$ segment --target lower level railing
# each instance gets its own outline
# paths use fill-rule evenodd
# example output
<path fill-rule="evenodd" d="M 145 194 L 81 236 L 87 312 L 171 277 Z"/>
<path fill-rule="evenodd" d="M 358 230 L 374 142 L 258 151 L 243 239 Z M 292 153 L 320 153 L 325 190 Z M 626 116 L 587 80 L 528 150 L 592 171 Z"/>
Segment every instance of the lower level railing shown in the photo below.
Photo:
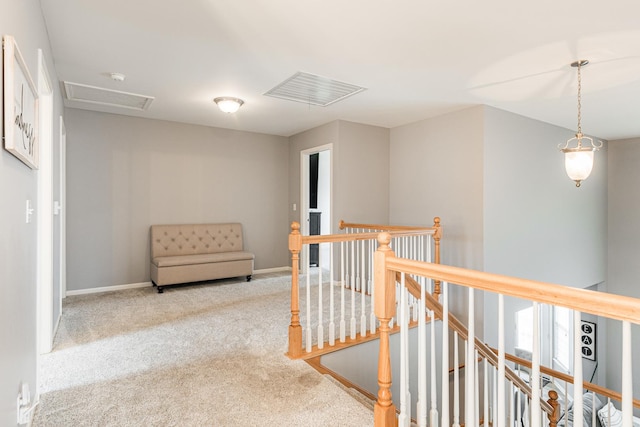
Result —
<path fill-rule="evenodd" d="M 399 415 L 392 399 L 391 354 L 389 340 L 390 322 L 398 315 L 401 327 L 406 323 L 407 295 L 419 292 L 419 338 L 418 401 L 415 418 L 418 426 L 437 425 L 481 425 L 504 426 L 509 425 L 556 426 L 559 420 L 568 416 L 568 408 L 558 401 L 558 395 L 562 388 L 554 381 L 544 379 L 540 359 L 539 307 L 543 304 L 573 309 L 575 325 L 579 324 L 583 312 L 619 323 L 622 333 L 622 343 L 620 364 L 622 384 L 620 393 L 607 391 L 606 399 L 617 400 L 617 405 L 610 402 L 598 411 L 598 417 L 610 425 L 618 415 L 624 427 L 633 427 L 633 406 L 639 402 L 633 398 L 632 385 L 631 324 L 640 324 L 640 300 L 621 296 L 502 276 L 476 271 L 395 257 L 389 245 L 392 236 L 383 232 L 378 238 L 379 247 L 375 255 L 375 313 L 379 321 L 380 345 L 378 368 L 379 389 L 374 414 L 376 426 L 409 425 L 412 415 L 405 396 L 406 384 L 412 379 L 407 374 L 405 350 L 401 348 L 399 380 L 401 384 Z M 528 384 L 522 384 L 522 379 L 508 366 L 505 344 L 504 296 L 529 300 L 533 310 L 532 357 Z M 496 352 L 489 349 L 477 339 L 474 308 L 476 293 L 497 293 L 498 340 Z M 583 395 L 585 389 L 600 393 L 604 391 L 582 381 L 582 361 L 580 335 L 575 333 L 572 391 L 562 393 L 565 401 L 572 394 L 573 426 L 582 427 L 585 408 L 596 400 L 595 395 Z M 466 324 L 462 324 L 449 310 L 449 298 L 453 291 L 459 298 L 462 293 L 467 302 Z M 426 317 L 442 319 L 442 338 L 440 343 L 435 342 L 432 333 L 430 346 L 426 342 Z M 454 378 L 452 391 L 449 387 L 449 368 L 457 366 L 460 354 L 465 364 L 464 385 Z M 424 286 L 437 280 L 442 282 L 441 305 L 424 291 Z M 433 366 L 426 368 L 427 346 L 433 353 L 430 360 L 438 358 L 443 361 L 440 373 Z M 435 382 L 427 378 L 440 375 L 440 390 L 436 390 Z M 398 292 L 396 288 L 398 281 L 402 290 Z"/>
<path fill-rule="evenodd" d="M 294 221 L 289 238 L 289 246 L 292 262 L 291 289 L 291 322 L 289 328 L 289 358 L 313 357 L 346 345 L 377 337 L 378 322 L 375 315 L 374 308 L 377 297 L 373 284 L 375 275 L 373 258 L 377 245 L 377 233 L 369 230 L 389 230 L 390 244 L 402 255 L 411 259 L 436 262 L 440 259 L 439 246 L 441 234 L 440 219 L 436 217 L 433 227 L 396 227 L 377 225 L 340 223 L 348 231 L 343 234 L 304 236 L 300 234 L 300 225 Z M 311 245 L 317 245 L 318 266 L 310 267 Z M 417 300 L 412 299 L 414 315 L 417 320 Z"/>

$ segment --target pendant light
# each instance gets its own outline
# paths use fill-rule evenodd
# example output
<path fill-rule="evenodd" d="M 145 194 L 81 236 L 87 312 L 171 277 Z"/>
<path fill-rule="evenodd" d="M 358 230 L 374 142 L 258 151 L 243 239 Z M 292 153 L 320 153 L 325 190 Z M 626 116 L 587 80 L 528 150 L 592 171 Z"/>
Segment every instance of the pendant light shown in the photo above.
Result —
<path fill-rule="evenodd" d="M 588 178 L 593 168 L 594 152 L 600 149 L 603 144 L 601 140 L 596 144 L 593 139 L 587 136 L 583 135 L 581 127 L 581 67 L 585 66 L 590 62 L 587 60 L 579 60 L 571 64 L 571 67 L 577 68 L 578 84 L 577 109 L 577 133 L 564 144 L 559 144 L 558 147 L 565 155 L 565 167 L 567 175 L 576 183 L 576 187 L 580 187 L 582 181 Z M 572 147 L 569 145 L 576 140 L 576 145 Z M 583 140 L 589 142 L 583 145 Z"/>

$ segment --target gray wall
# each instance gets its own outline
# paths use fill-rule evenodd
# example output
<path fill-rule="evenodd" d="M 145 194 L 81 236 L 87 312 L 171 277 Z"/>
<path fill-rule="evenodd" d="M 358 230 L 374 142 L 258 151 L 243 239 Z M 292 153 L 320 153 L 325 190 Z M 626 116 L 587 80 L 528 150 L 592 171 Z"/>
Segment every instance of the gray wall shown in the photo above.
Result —
<path fill-rule="evenodd" d="M 149 281 L 149 228 L 151 224 L 174 223 L 236 222 L 243 223 L 245 249 L 256 253 L 255 269 L 263 269 L 287 266 L 287 227 L 288 140 L 282 137 L 101 113 L 70 109 L 66 113 L 67 141 L 68 203 L 68 290 L 75 290 Z"/>
<path fill-rule="evenodd" d="M 484 179 L 484 270 L 488 272 L 582 288 L 587 288 L 606 280 L 607 216 L 607 145 L 596 154 L 592 175 L 578 189 L 564 171 L 564 156 L 556 147 L 572 136 L 571 131 L 491 107 L 483 107 L 485 120 Z M 485 339 L 492 343 L 497 343 L 497 297 L 488 293 L 485 297 Z M 508 325 L 514 325 L 515 312 L 531 304 L 523 300 L 509 299 L 505 303 L 505 318 Z M 507 351 L 513 351 L 515 328 L 506 330 L 505 343 Z M 592 372 L 585 367 L 585 376 Z"/>
<path fill-rule="evenodd" d="M 441 217 L 443 228 L 442 263 L 467 268 L 482 269 L 483 261 L 482 247 L 483 235 L 483 158 L 483 112 L 482 107 L 475 107 L 391 129 L 390 162 L 390 222 L 394 224 L 419 225 L 432 225 L 434 216 Z"/>
<path fill-rule="evenodd" d="M 30 169 L 6 150 L 0 148 L 0 192 L 2 199 L 0 206 L 0 239 L 1 243 L 0 264 L 0 349 L 0 426 L 16 425 L 16 400 L 21 382 L 28 382 L 33 397 L 36 393 L 36 332 L 36 302 L 37 240 L 36 227 L 39 210 L 37 195 L 37 172 Z M 32 77 L 37 84 L 38 69 L 37 48 L 43 50 L 54 89 L 54 143 L 53 148 L 54 158 L 58 149 L 57 137 L 59 131 L 58 118 L 62 112 L 62 104 L 48 39 L 38 0 L 15 1 L 11 0 L 0 0 L 0 34 L 14 35 Z M 30 225 L 25 223 L 25 201 L 30 199 L 36 209 Z M 0 99 L 4 98 L 0 84 Z M 54 187 L 54 195 L 60 191 Z M 56 167 L 54 174 L 59 172 Z"/>
<path fill-rule="evenodd" d="M 640 211 L 640 167 L 640 138 L 635 139 L 612 141 L 609 145 L 609 173 L 608 177 L 609 207 L 608 228 L 609 232 L 608 275 L 608 292 L 632 297 L 640 298 L 640 263 L 638 259 L 640 252 L 640 229 L 638 222 Z M 620 322 L 610 321 L 606 329 L 608 356 L 607 372 L 608 388 L 619 389 L 621 384 L 620 353 L 622 344 Z M 640 326 L 632 324 L 633 360 L 640 361 Z M 634 388 L 634 396 L 640 395 L 640 366 L 634 362 L 633 370 Z"/>
<path fill-rule="evenodd" d="M 300 152 L 307 149 L 333 143 L 333 161 L 332 204 L 333 216 L 332 233 L 338 232 L 338 223 L 341 219 L 352 222 L 385 224 L 389 222 L 388 212 L 389 194 L 389 129 L 343 121 L 336 121 L 290 137 L 289 216 L 290 221 L 300 221 L 300 210 L 292 211 L 293 203 L 300 207 Z"/>
<path fill-rule="evenodd" d="M 483 263 L 483 111 L 482 107 L 475 107 L 392 129 L 390 151 L 390 223 L 395 224 L 418 225 L 432 225 L 434 216 L 441 217 L 443 232 L 441 251 L 443 264 L 482 270 Z M 466 321 L 468 310 L 467 292 L 460 289 L 451 289 L 451 309 L 461 320 Z M 476 326 L 477 336 L 482 332 L 482 295 L 475 295 Z"/>

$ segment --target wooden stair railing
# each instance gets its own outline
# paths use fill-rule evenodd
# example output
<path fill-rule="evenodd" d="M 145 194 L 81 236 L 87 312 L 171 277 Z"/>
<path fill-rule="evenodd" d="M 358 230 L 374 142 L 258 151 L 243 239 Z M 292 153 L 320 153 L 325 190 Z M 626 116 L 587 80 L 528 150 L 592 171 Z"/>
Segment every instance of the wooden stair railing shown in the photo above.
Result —
<path fill-rule="evenodd" d="M 605 293 L 504 276 L 460 268 L 397 258 L 389 246 L 390 236 L 385 232 L 378 236 L 378 249 L 375 255 L 375 292 L 382 297 L 376 300 L 375 312 L 381 323 L 378 375 L 379 393 L 374 409 L 374 419 L 376 427 L 396 426 L 395 414 L 396 410 L 391 398 L 391 369 L 388 328 L 383 326 L 396 314 L 395 288 L 399 273 L 404 273 L 405 283 L 410 282 L 409 287 L 416 291 L 416 283 L 406 279 L 409 275 L 427 278 L 462 287 L 474 290 L 498 294 L 501 302 L 503 295 L 531 301 L 533 305 L 542 304 L 565 307 L 574 310 L 575 318 L 579 320 L 581 312 L 621 322 L 623 339 L 622 352 L 622 391 L 620 398 L 624 423 L 630 427 L 636 401 L 632 394 L 631 323 L 640 325 L 640 299 Z M 537 404 L 537 399 L 532 399 L 532 422 L 536 425 L 542 422 L 536 409 L 542 408 L 548 414 L 550 427 L 556 425 L 560 411 L 556 391 L 551 391 L 549 402 Z M 531 396 L 537 397 L 539 392 L 539 376 L 540 369 L 534 341 L 534 358 L 532 384 Z M 582 381 L 574 381 L 574 401 L 579 401 L 575 406 L 579 413 L 582 408 Z M 482 343 L 477 342 L 473 333 L 469 333 L 486 358 L 495 362 L 496 354 Z M 434 298 L 425 296 L 425 304 L 443 317 L 441 306 Z M 473 319 L 473 292 L 469 292 L 469 318 Z M 465 327 L 453 319 L 453 328 L 462 334 Z M 574 362 L 579 368 L 582 362 L 579 351 L 575 356 Z M 502 367 L 506 357 L 504 353 L 499 356 Z M 471 420 L 475 419 L 471 410 Z M 503 339 L 502 330 L 499 338 Z M 520 382 L 514 377 L 515 383 Z M 451 318 L 451 312 L 446 315 Z"/>
<path fill-rule="evenodd" d="M 498 353 L 477 338 L 476 336 L 473 342 L 479 354 L 493 366 L 498 368 Z M 507 366 L 505 369 L 505 376 L 522 392 L 531 400 L 532 394 L 531 387 L 515 372 Z M 453 314 L 449 312 L 449 327 L 456 331 L 463 340 L 468 340 L 468 331 L 465 325 Z M 443 320 L 443 308 L 439 301 L 427 293 L 425 295 L 425 305 L 428 309 L 433 311 L 437 319 Z M 405 284 L 409 292 L 417 298 L 420 298 L 420 285 L 411 276 L 405 276 Z M 549 415 L 551 415 L 553 408 L 551 403 L 543 400 L 541 403 L 542 409 Z M 400 283 L 400 273 L 396 272 L 396 281 Z"/>
<path fill-rule="evenodd" d="M 583 389 L 593 392 L 597 394 L 619 402 L 623 399 L 621 393 L 611 390 L 607 388 L 590 382 L 585 380 L 583 383 Z M 559 371 L 540 365 L 540 373 L 556 379 L 570 383 L 574 383 L 574 377 Z M 529 368 L 533 367 L 531 361 L 523 359 L 508 353 L 504 353 L 507 360 L 514 363 Z M 640 399 L 633 398 L 633 407 L 640 409 Z M 497 354 L 498 350 L 491 347 L 491 351 Z"/>
<path fill-rule="evenodd" d="M 307 332 L 307 339 L 303 340 L 303 326 L 301 322 L 300 305 L 300 277 L 301 253 L 305 245 L 330 243 L 349 244 L 353 245 L 357 242 L 364 244 L 365 241 L 370 241 L 372 245 L 377 243 L 378 232 L 359 232 L 331 235 L 321 235 L 303 236 L 300 232 L 300 224 L 293 221 L 289 238 L 289 249 L 291 253 L 291 321 L 289 327 L 289 338 L 287 355 L 291 358 L 302 358 L 313 357 L 352 345 L 358 344 L 378 337 L 378 333 L 373 326 L 370 331 L 364 331 L 348 339 L 344 338 L 334 344 L 324 345 L 326 341 L 322 340 L 309 348 L 309 337 Z M 340 221 L 341 228 L 355 226 L 363 230 L 374 230 L 387 229 L 394 238 L 428 236 L 432 239 L 434 248 L 432 254 L 433 262 L 440 263 L 440 244 L 442 233 L 440 218 L 436 216 L 433 227 L 391 226 L 367 224 L 356 224 Z M 371 314 L 371 324 L 377 323 L 373 308 Z M 437 294 L 439 290 L 439 284 L 435 284 L 433 292 Z M 348 286 L 342 283 L 345 288 L 351 290 L 353 283 Z M 364 288 L 357 292 L 366 293 Z M 303 347 L 303 341 L 307 344 Z M 366 313 L 362 313 L 363 318 Z"/>

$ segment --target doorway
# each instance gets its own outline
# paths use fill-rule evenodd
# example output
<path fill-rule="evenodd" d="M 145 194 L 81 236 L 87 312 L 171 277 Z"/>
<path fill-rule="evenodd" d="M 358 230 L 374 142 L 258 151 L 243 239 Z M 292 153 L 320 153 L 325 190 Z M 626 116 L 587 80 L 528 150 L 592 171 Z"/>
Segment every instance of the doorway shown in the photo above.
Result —
<path fill-rule="evenodd" d="M 321 235 L 332 234 L 332 144 L 329 144 L 301 151 L 301 234 L 306 235 Z M 329 269 L 329 248 L 327 244 L 320 247 L 316 246 L 310 248 L 310 253 L 302 253 L 302 259 L 306 266 L 308 258 L 309 265 Z"/>
<path fill-rule="evenodd" d="M 53 239 L 53 93 L 51 82 L 42 50 L 38 50 L 38 77 L 39 111 L 39 163 L 37 175 L 38 187 L 37 219 L 38 223 L 37 298 L 37 342 L 38 354 L 48 353 L 52 350 L 53 334 L 53 261 L 54 246 Z"/>

